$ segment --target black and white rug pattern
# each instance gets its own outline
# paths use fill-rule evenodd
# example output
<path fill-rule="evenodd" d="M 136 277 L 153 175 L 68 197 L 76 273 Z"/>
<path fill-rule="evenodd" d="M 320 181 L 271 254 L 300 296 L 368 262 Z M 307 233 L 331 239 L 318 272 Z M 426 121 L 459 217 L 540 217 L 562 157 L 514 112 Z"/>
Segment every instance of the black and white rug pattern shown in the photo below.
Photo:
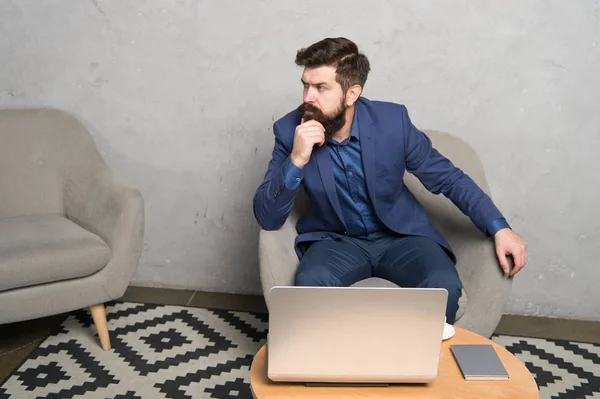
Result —
<path fill-rule="evenodd" d="M 91 317 L 86 310 L 74 312 L 63 322 L 59 330 L 43 342 L 0 387 L 0 398 L 61 398 L 141 399 L 152 398 L 252 398 L 249 386 L 249 370 L 254 355 L 265 341 L 268 324 L 267 314 L 176 306 L 116 302 L 107 305 L 107 316 L 110 328 L 112 351 L 105 352 L 101 349 Z M 575 399 L 600 398 L 600 345 L 553 340 L 507 336 L 494 336 L 494 340 L 508 349 L 524 362 L 535 377 L 540 389 L 540 398 Z"/>

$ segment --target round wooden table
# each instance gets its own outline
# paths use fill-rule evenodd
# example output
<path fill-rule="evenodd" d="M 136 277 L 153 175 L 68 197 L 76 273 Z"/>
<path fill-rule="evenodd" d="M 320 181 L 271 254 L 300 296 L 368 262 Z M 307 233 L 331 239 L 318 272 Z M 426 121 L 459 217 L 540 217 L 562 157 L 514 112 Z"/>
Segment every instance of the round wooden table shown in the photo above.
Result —
<path fill-rule="evenodd" d="M 310 398 L 314 397 L 325 398 L 367 397 L 372 398 L 442 398 L 447 399 L 492 398 L 539 399 L 539 391 L 533 376 L 522 362 L 503 347 L 484 337 L 459 327 L 455 326 L 456 334 L 451 338 L 442 343 L 439 372 L 437 378 L 429 384 L 400 384 L 383 387 L 307 387 L 303 384 L 297 383 L 281 383 L 270 381 L 267 376 L 267 350 L 266 343 L 256 354 L 251 367 L 250 383 L 253 397 L 257 399 L 286 398 Z M 450 349 L 451 344 L 492 344 L 508 372 L 510 377 L 509 381 L 466 381 L 463 377 Z"/>

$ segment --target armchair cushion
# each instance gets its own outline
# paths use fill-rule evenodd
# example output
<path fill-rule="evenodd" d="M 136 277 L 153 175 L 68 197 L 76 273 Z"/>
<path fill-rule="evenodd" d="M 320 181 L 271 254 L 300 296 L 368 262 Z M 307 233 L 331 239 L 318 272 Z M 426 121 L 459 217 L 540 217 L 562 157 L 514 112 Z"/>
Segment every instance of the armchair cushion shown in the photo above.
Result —
<path fill-rule="evenodd" d="M 63 216 L 48 214 L 39 215 L 20 216 L 0 219 L 0 291 L 88 276 L 103 268 L 107 263 L 110 257 L 110 250 L 107 244 L 98 236 L 86 230 Z"/>

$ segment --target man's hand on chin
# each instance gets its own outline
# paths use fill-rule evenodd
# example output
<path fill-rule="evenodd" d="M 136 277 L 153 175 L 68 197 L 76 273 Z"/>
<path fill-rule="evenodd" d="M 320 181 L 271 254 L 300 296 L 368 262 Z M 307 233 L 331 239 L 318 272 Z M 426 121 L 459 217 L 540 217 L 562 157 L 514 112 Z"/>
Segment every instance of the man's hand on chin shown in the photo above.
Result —
<path fill-rule="evenodd" d="M 527 262 L 527 244 L 520 236 L 507 227 L 498 231 L 494 236 L 496 251 L 501 267 L 506 275 L 514 276 L 516 274 L 524 267 Z M 511 272 L 506 256 L 512 254 L 514 266 Z"/>

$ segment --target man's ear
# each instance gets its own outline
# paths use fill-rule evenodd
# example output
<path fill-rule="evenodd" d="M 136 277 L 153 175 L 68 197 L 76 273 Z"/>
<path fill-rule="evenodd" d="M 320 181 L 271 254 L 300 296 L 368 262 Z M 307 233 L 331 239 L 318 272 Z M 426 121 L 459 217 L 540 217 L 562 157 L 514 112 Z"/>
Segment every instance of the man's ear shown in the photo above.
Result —
<path fill-rule="evenodd" d="M 349 107 L 353 105 L 358 99 L 361 93 L 362 93 L 362 89 L 360 85 L 353 85 L 347 90 L 346 97 L 346 105 Z"/>

